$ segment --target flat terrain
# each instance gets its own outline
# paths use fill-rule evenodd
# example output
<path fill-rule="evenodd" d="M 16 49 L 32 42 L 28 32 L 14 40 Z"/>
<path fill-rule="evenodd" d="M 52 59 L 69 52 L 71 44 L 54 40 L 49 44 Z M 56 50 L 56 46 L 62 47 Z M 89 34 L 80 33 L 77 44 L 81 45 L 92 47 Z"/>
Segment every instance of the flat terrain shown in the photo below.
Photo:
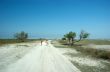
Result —
<path fill-rule="evenodd" d="M 35 43 L 17 43 L 15 44 L 7 44 L 0 46 L 0 70 L 4 68 L 8 66 L 6 65 L 9 65 L 17 61 L 23 57 L 29 52 L 31 51 L 29 50 L 33 49 L 31 48 L 37 44 Z M 0 72 L 1 72 L 2 71 L 0 71 Z"/>
<path fill-rule="evenodd" d="M 82 72 L 77 68 L 63 55 L 62 55 L 61 51 L 54 47 L 49 43 L 49 45 L 46 45 L 45 41 L 41 47 L 41 45 L 37 43 L 38 44 L 34 43 L 21 43 L 8 45 L 2 46 L 0 48 L 0 72 Z"/>
<path fill-rule="evenodd" d="M 74 48 L 74 46 L 69 48 L 67 45 L 63 45 L 57 41 L 53 41 L 52 44 L 60 50 L 62 54 L 66 56 L 66 58 L 68 58 L 77 68 L 81 70 L 81 72 L 110 72 L 110 60 L 105 60 L 100 58 L 96 58 L 96 57 L 89 55 L 91 54 L 86 53 L 82 53 L 82 51 L 78 50 L 77 49 L 76 45 Z M 104 42 L 100 42 L 101 44 L 98 43 L 98 41 L 96 45 L 94 41 L 91 41 L 94 43 L 89 42 L 87 45 L 85 42 L 79 42 L 84 44 L 82 45 L 87 48 L 87 50 L 90 48 L 94 48 L 89 50 L 89 51 L 94 49 L 103 50 L 104 50 L 105 53 L 106 49 L 108 52 L 110 49 L 110 45 L 107 45 L 106 41 Z M 83 50 L 84 49 L 79 48 L 79 49 Z M 106 45 L 103 44 L 101 43 L 106 43 L 105 44 Z M 97 45 L 98 44 L 100 45 Z"/>
<path fill-rule="evenodd" d="M 86 55 L 85 55 L 78 51 L 73 48 L 58 48 L 61 52 L 62 54 L 66 56 L 66 58 L 68 58 L 77 68 L 81 70 L 81 72 L 110 72 L 110 61 L 101 59 L 99 59 Z"/>
<path fill-rule="evenodd" d="M 38 43 L 40 42 L 28 42 L 26 43 L 22 43 L 8 44 L 0 46 L 0 72 L 110 72 L 110 61 L 108 60 L 100 59 L 92 57 L 88 55 L 86 55 L 77 50 L 73 48 L 69 48 L 58 43 L 54 43 L 58 45 L 57 48 L 52 46 L 51 44 L 48 45 L 44 42 L 42 46 Z M 98 49 L 102 49 L 106 50 L 109 49 L 109 45 L 103 45 L 89 44 L 85 46 L 92 46 L 94 48 L 95 45 Z M 103 48 L 98 48 L 101 47 Z"/>
<path fill-rule="evenodd" d="M 88 45 L 82 46 L 88 48 L 92 48 L 101 50 L 110 51 L 110 45 L 100 45 L 90 44 Z"/>

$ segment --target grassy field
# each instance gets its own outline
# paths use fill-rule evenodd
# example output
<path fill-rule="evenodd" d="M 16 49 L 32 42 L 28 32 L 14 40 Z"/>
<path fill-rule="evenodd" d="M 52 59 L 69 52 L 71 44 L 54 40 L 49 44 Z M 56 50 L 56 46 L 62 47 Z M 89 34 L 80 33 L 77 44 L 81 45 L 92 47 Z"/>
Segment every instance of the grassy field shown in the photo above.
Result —
<path fill-rule="evenodd" d="M 80 42 L 75 42 L 75 44 L 80 44 L 84 45 L 91 44 L 104 45 L 110 45 L 110 40 L 105 40 L 93 39 L 89 39 L 91 40 L 85 39 L 87 40 L 78 41 Z M 65 40 L 66 41 L 62 40 L 58 40 L 60 43 L 65 44 L 68 42 Z"/>
<path fill-rule="evenodd" d="M 89 40 L 83 40 L 79 42 L 76 43 L 81 44 L 91 44 L 104 45 L 110 45 L 110 40 L 103 40 L 95 39 L 91 39 Z"/>
<path fill-rule="evenodd" d="M 98 49 L 90 48 L 85 48 L 76 46 L 74 46 L 70 48 L 73 48 L 82 53 L 86 55 L 89 55 L 93 57 L 98 58 L 109 60 L 110 60 L 110 52 L 108 51 L 106 51 Z"/>
<path fill-rule="evenodd" d="M 67 41 L 56 40 L 58 41 L 53 41 L 52 43 L 53 45 L 61 50 L 67 49 L 66 50 L 72 49 L 71 50 L 69 53 L 68 51 L 63 54 L 68 58 L 69 58 L 69 59 L 77 68 L 81 70 L 81 72 L 110 72 L 110 52 L 105 51 L 101 50 L 99 50 L 91 48 L 84 48 L 80 46 L 74 45 L 76 46 L 69 46 L 65 44 L 66 42 Z M 104 44 L 109 44 L 110 42 L 108 43 L 107 42 L 109 41 L 103 40 L 92 40 L 88 41 L 90 40 L 84 40 L 86 41 L 82 41 L 76 44 L 83 44 L 81 45 L 91 44 L 91 42 L 95 44 L 100 44 L 100 45 Z M 99 41 L 103 41 L 104 42 L 102 42 Z M 97 42 L 101 42 L 100 43 L 99 43 Z M 74 52 L 75 49 L 75 54 Z"/>
<path fill-rule="evenodd" d="M 14 39 L 0 39 L 0 45 L 8 44 L 17 43 L 21 43 L 21 41 Z M 28 39 L 24 42 L 31 42 L 36 41 L 40 41 L 40 39 Z"/>
<path fill-rule="evenodd" d="M 54 46 L 59 48 L 74 48 L 75 50 L 80 51 L 82 53 L 86 55 L 89 55 L 96 58 L 101 58 L 102 59 L 110 60 L 110 51 L 104 51 L 105 50 L 95 49 L 95 48 L 85 48 L 85 47 L 82 47 L 82 45 L 87 45 L 87 44 L 109 45 L 110 44 L 110 41 L 107 40 L 85 40 L 75 43 L 77 45 L 69 46 L 65 44 L 67 43 L 67 41 L 58 40 L 58 41 L 52 43 L 54 44 Z M 81 45 L 81 46 L 80 46 Z"/>

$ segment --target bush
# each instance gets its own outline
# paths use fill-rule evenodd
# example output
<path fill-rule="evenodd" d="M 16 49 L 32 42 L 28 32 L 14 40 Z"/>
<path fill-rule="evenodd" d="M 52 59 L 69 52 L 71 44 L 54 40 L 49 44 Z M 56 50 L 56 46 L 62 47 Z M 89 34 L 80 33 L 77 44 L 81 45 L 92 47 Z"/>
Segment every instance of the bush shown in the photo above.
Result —
<path fill-rule="evenodd" d="M 110 59 L 110 52 L 104 51 L 99 51 L 97 55 L 98 58 L 109 59 Z"/>
<path fill-rule="evenodd" d="M 108 59 L 110 60 L 110 52 L 108 51 L 101 50 L 90 48 L 77 47 L 75 47 L 76 50 L 88 55 L 90 55 L 97 58 Z"/>

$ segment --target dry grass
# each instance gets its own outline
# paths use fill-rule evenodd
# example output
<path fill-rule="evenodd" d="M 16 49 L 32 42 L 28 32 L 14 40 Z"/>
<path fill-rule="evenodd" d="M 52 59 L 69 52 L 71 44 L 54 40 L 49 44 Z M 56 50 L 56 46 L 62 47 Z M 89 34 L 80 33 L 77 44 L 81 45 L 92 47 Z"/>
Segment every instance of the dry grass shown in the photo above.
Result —
<path fill-rule="evenodd" d="M 0 45 L 9 44 L 17 43 L 21 43 L 21 41 L 14 39 L 0 39 Z M 38 40 L 40 39 L 29 39 L 24 42 L 27 42 L 40 41 Z"/>
<path fill-rule="evenodd" d="M 110 52 L 108 51 L 101 50 L 97 49 L 89 48 L 78 47 L 74 47 L 73 45 L 73 49 L 74 48 L 78 51 L 82 52 L 84 54 L 90 55 L 97 58 L 107 59 L 110 60 Z"/>
<path fill-rule="evenodd" d="M 85 48 L 79 45 L 85 45 L 90 44 L 94 43 L 93 44 L 103 45 L 106 44 L 104 45 L 110 44 L 110 41 L 106 40 L 84 40 L 80 42 L 76 43 L 76 45 L 72 46 L 68 46 L 67 43 L 67 41 L 59 40 L 58 42 L 62 45 L 64 46 L 62 47 L 68 47 L 66 48 L 70 47 L 68 48 L 73 48 L 80 52 L 84 54 L 89 55 L 93 57 L 105 59 L 110 60 L 110 51 L 107 51 L 93 48 Z M 58 46 L 57 45 L 57 47 L 58 47 Z M 60 45 L 60 47 L 61 47 L 61 46 Z"/>
<path fill-rule="evenodd" d="M 95 39 L 92 39 L 88 40 L 83 40 L 79 42 L 75 43 L 78 44 L 91 44 L 104 45 L 110 45 L 110 41 L 108 40 L 103 40 Z"/>
<path fill-rule="evenodd" d="M 75 44 L 80 44 L 85 45 L 90 44 L 103 45 L 110 45 L 110 40 L 105 40 L 93 39 L 88 39 L 90 40 L 87 39 L 85 40 L 84 40 L 77 42 L 76 40 Z M 67 40 L 63 41 L 65 40 L 58 40 L 59 42 L 63 44 L 67 44 L 69 42 Z"/>

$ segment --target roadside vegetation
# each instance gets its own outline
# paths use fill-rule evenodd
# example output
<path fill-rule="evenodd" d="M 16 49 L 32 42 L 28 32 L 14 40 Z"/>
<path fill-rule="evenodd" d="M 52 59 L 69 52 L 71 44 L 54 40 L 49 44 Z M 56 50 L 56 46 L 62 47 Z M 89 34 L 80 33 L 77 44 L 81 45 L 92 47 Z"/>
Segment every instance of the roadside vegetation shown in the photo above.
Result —
<path fill-rule="evenodd" d="M 62 54 L 66 56 L 77 68 L 81 70 L 81 72 L 109 72 L 110 70 L 110 52 L 108 51 L 106 51 L 98 49 L 90 48 L 86 48 L 81 45 L 84 45 L 91 44 L 91 42 L 94 44 L 98 44 L 99 41 L 101 45 L 104 44 L 109 44 L 107 43 L 106 42 L 106 41 L 110 43 L 110 41 L 106 40 L 95 40 L 83 39 L 85 40 L 80 40 L 82 41 L 77 42 L 73 45 L 72 46 L 67 44 L 65 44 L 69 42 L 65 40 L 58 40 L 52 41 L 52 44 L 60 50 L 62 51 Z"/>
<path fill-rule="evenodd" d="M 0 45 L 9 44 L 18 43 L 22 43 L 22 42 L 16 39 L 0 39 Z M 28 42 L 39 41 L 41 39 L 28 39 L 24 42 Z"/>
<path fill-rule="evenodd" d="M 28 33 L 27 33 L 23 31 L 22 32 L 16 33 L 14 36 L 16 39 L 22 42 L 25 42 L 26 41 L 28 37 Z"/>
<path fill-rule="evenodd" d="M 77 42 L 75 42 L 75 45 L 86 45 L 90 44 L 103 45 L 110 45 L 110 40 L 106 40 L 96 39 L 85 39 Z M 58 41 L 62 44 L 67 44 L 68 40 L 62 40 L 62 39 Z"/>
<path fill-rule="evenodd" d="M 72 46 L 73 45 L 77 42 L 78 42 L 85 39 L 89 37 L 90 34 L 86 32 L 83 30 L 80 32 L 79 39 L 77 40 L 75 39 L 77 35 L 76 32 L 73 32 L 71 31 L 64 35 L 64 38 L 63 36 L 62 40 L 67 41 L 69 42 L 65 44 L 67 44 Z"/>
<path fill-rule="evenodd" d="M 29 37 L 28 33 L 27 33 L 23 31 L 19 32 L 14 34 L 12 39 L 0 39 L 0 45 L 9 44 L 18 43 L 27 42 L 40 41 L 41 39 L 42 38 L 36 39 L 29 39 Z M 42 40 L 44 40 L 43 37 Z"/>
<path fill-rule="evenodd" d="M 103 59 L 110 60 L 110 52 L 108 51 L 97 49 L 91 48 L 87 48 L 75 46 L 71 47 L 82 53 L 86 55 L 90 55 L 90 56 Z"/>
<path fill-rule="evenodd" d="M 99 45 L 106 44 L 104 45 L 110 44 L 110 41 L 104 40 L 85 40 L 78 42 L 77 42 L 73 45 L 71 46 L 67 44 L 69 42 L 65 40 L 57 40 L 58 44 L 54 44 L 54 46 L 64 48 L 73 48 L 82 53 L 86 55 L 93 56 L 91 57 L 99 58 L 103 59 L 110 60 L 110 51 L 101 50 L 99 49 L 91 48 L 83 47 L 84 45 L 91 44 L 101 44 Z"/>
<path fill-rule="evenodd" d="M 89 47 L 89 48 L 83 46 L 90 45 L 110 45 L 110 41 L 108 40 L 101 40 L 95 39 L 97 40 L 93 39 L 86 39 L 88 38 L 90 34 L 89 33 L 84 31 L 85 30 L 82 30 L 79 35 L 79 36 L 74 32 L 71 31 L 64 35 L 65 36 L 61 39 L 56 41 L 60 44 L 55 45 L 56 44 L 53 44 L 57 47 L 66 48 L 66 47 L 69 48 L 73 48 L 82 53 L 86 55 L 88 55 L 96 58 L 100 58 L 108 60 L 110 60 L 110 51 L 100 50 L 102 49 L 97 49 Z M 76 39 L 76 36 L 80 37 L 78 38 L 80 39 Z"/>

